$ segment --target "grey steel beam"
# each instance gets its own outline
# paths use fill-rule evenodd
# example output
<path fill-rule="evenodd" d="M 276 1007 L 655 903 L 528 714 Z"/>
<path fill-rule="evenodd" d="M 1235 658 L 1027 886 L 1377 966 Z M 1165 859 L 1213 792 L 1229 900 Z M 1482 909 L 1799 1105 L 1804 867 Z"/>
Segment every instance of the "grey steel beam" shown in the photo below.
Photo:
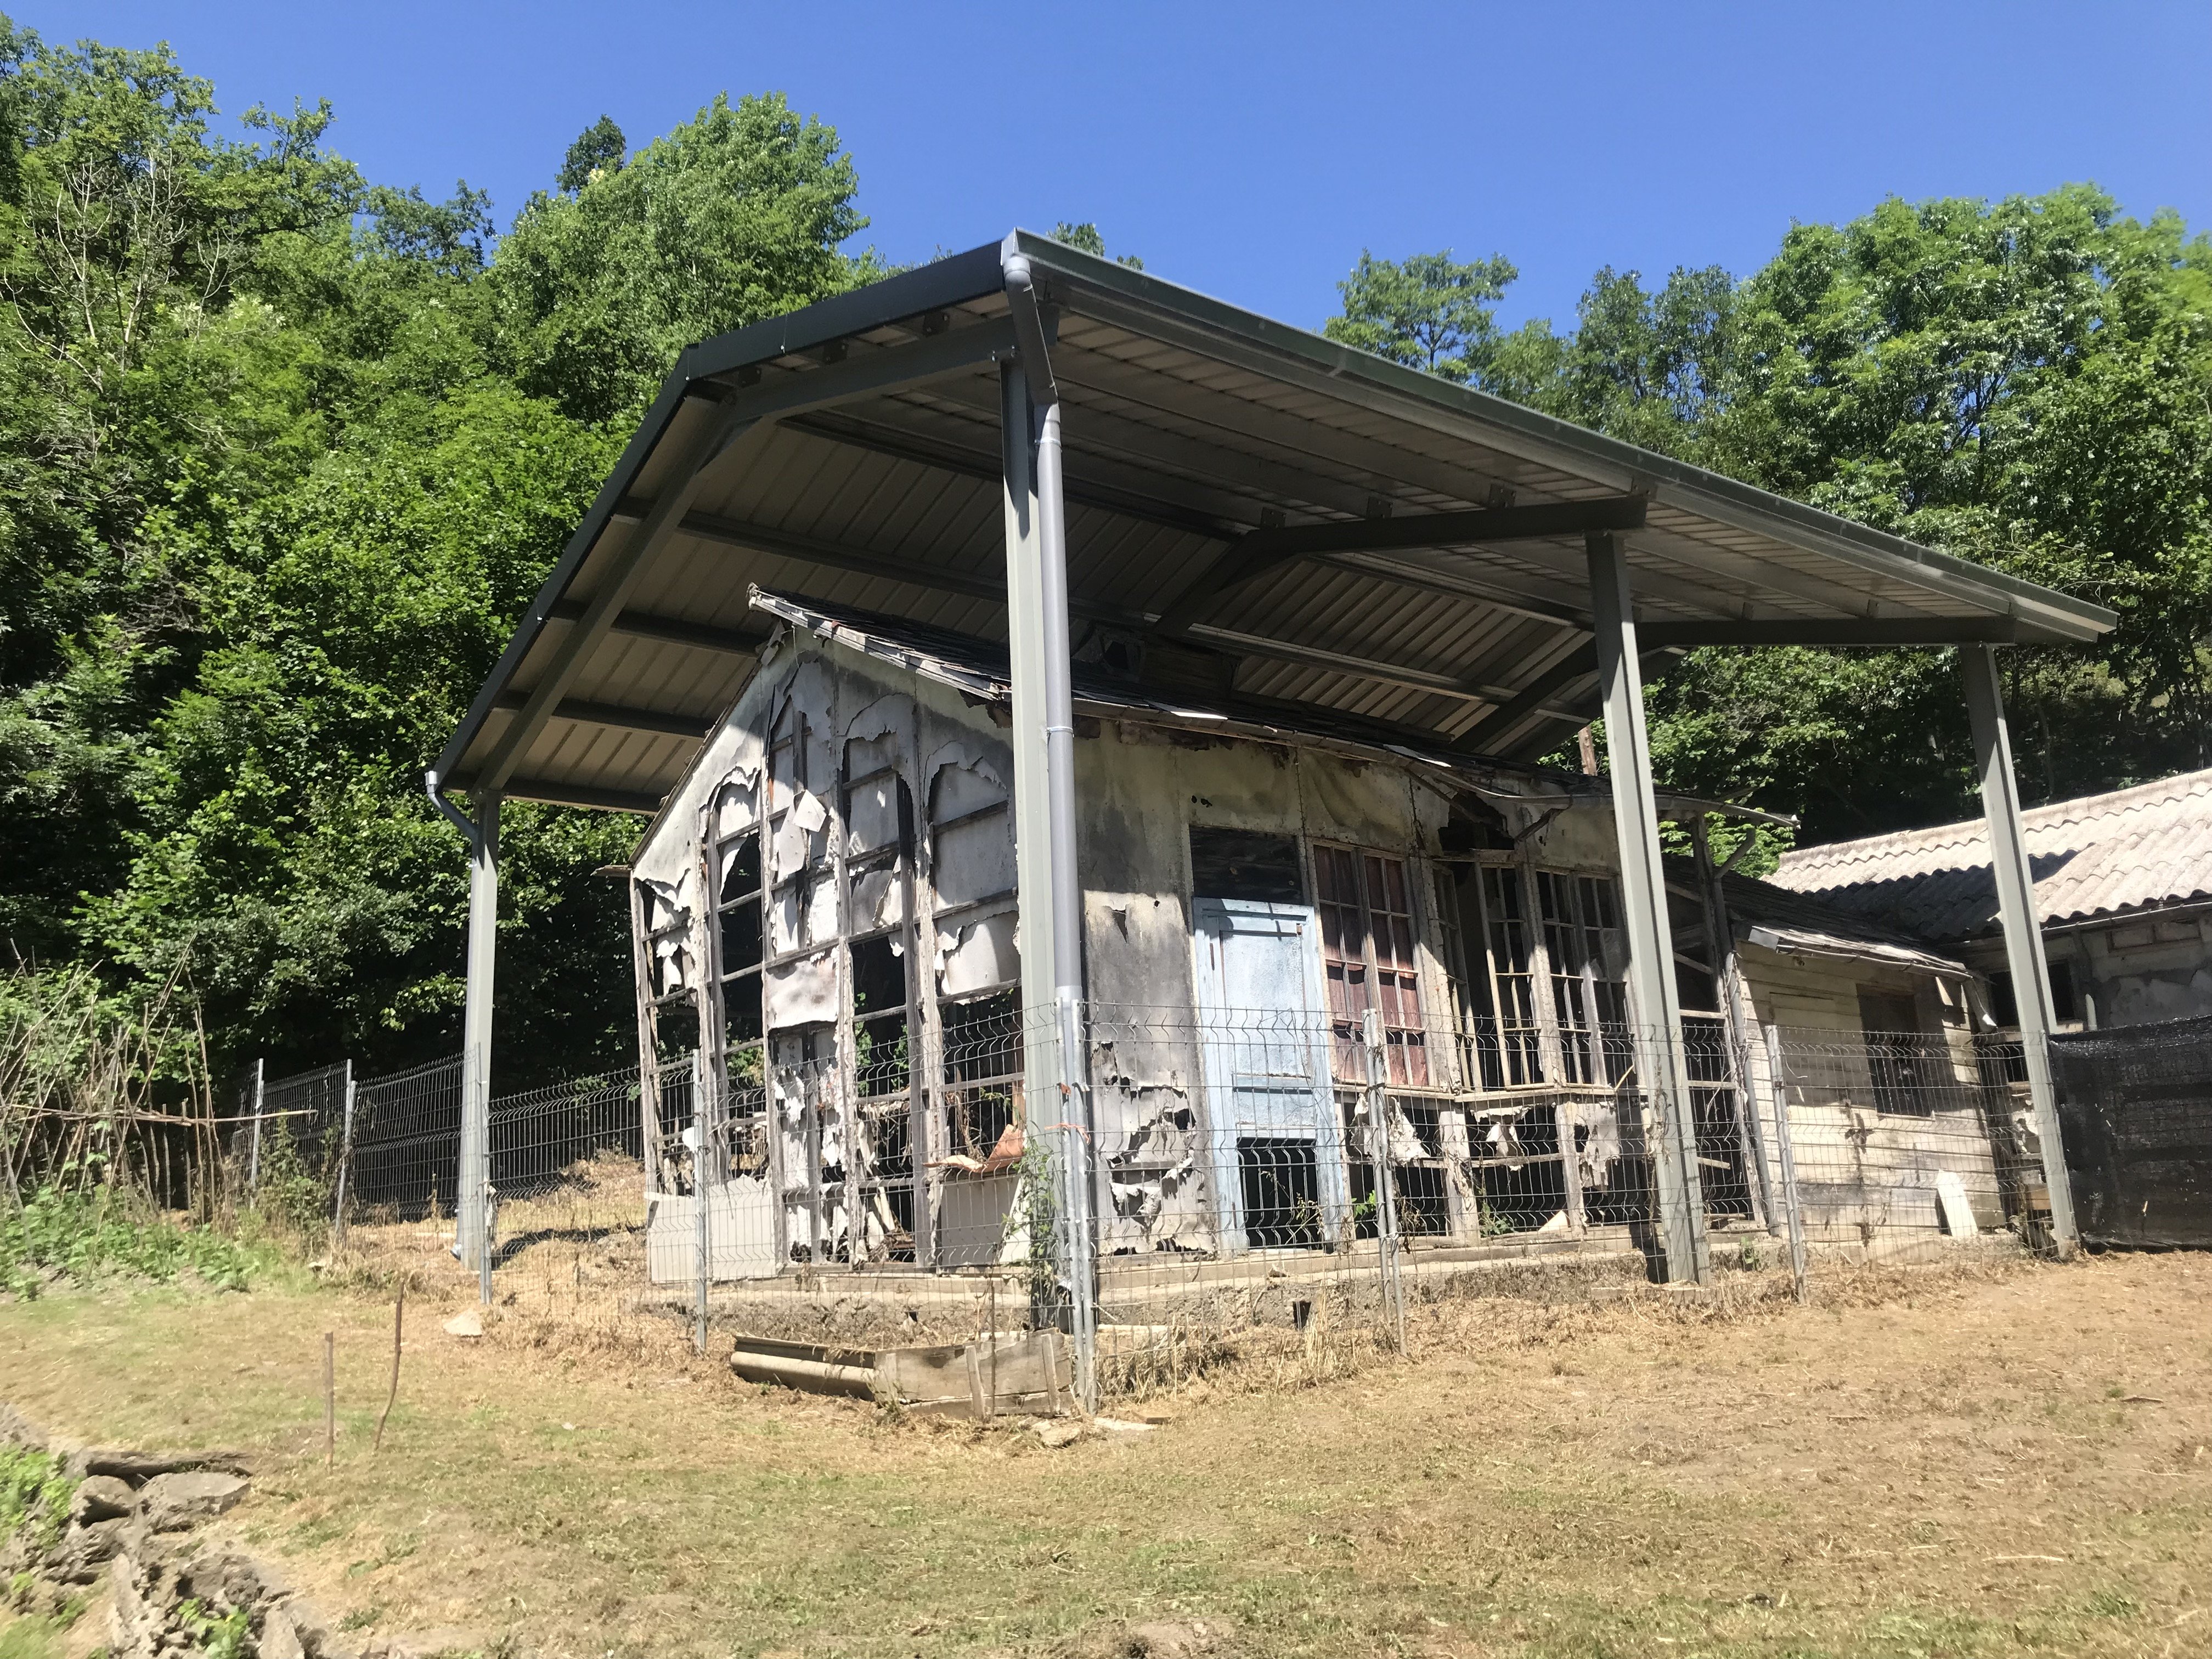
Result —
<path fill-rule="evenodd" d="M 1232 589 L 1291 562 L 1341 553 L 1429 549 L 1550 538 L 1596 531 L 1632 529 L 1643 523 L 1645 505 L 1640 497 L 1626 496 L 1593 501 L 1498 507 L 1285 526 L 1259 531 L 1247 536 L 1168 605 L 1157 627 L 1162 634 L 1184 633 L 1211 603 Z"/>
<path fill-rule="evenodd" d="M 1628 990 L 1639 1085 L 1644 1104 L 1644 1139 L 1657 1178 L 1660 1229 L 1668 1281 L 1706 1283 L 1711 1274 L 1692 1100 L 1687 1074 L 1644 713 L 1629 567 L 1617 535 L 1593 531 L 1586 542 L 1595 623 L 1596 664 L 1604 695 L 1606 741 L 1620 866 L 1621 905 L 1628 947 Z"/>
<path fill-rule="evenodd" d="M 1443 550 L 1424 557 L 1419 550 L 1389 553 L 1364 552 L 1327 555 L 1315 562 L 1334 568 L 1379 576 L 1395 584 L 1423 591 L 1476 599 L 1494 609 L 1527 619 L 1587 632 L 1590 617 L 1582 595 L 1562 586 L 1504 572 L 1457 553 Z"/>
<path fill-rule="evenodd" d="M 901 583 L 929 591 L 946 592 L 1003 605 L 1007 600 L 1003 583 L 907 558 L 891 556 L 776 528 L 702 513 L 686 514 L 677 533 L 696 539 Z M 1141 628 L 1146 620 L 1140 615 L 1115 608 L 1072 601 L 1072 611 L 1085 618 L 1131 628 Z M 832 611 L 842 608 L 827 601 L 807 601 Z M 626 507 L 648 508 L 649 503 L 625 503 Z"/>
<path fill-rule="evenodd" d="M 1009 353 L 1016 344 L 1011 321 L 999 319 L 955 328 L 943 333 L 896 345 L 864 347 L 816 368 L 757 370 L 758 380 L 729 390 L 724 382 L 724 405 L 740 418 L 766 420 L 867 396 L 919 386 L 944 376 L 976 368 Z"/>
<path fill-rule="evenodd" d="M 516 715 L 492 746 L 477 775 L 478 787 L 497 790 L 512 776 L 527 749 L 581 671 L 585 660 L 623 610 L 647 557 L 674 528 L 697 489 L 704 467 L 733 442 L 758 443 L 769 427 L 735 414 L 726 405 L 702 423 L 682 452 L 669 486 L 608 562 L 582 614 L 556 644 Z"/>
<path fill-rule="evenodd" d="M 964 414 L 950 416 L 911 398 L 892 405 L 877 404 L 869 416 L 839 411 L 797 418 L 785 423 L 828 441 L 999 485 L 1000 468 L 997 456 L 995 417 L 988 428 L 969 420 Z M 1063 485 L 1069 503 L 1222 542 L 1234 540 L 1257 514 L 1254 504 L 1229 492 L 1098 464 L 1077 453 L 1075 473 Z M 895 408 L 902 423 L 894 425 L 883 416 Z"/>
<path fill-rule="evenodd" d="M 1072 459 L 1086 463 L 1100 457 L 1146 467 L 1165 467 L 1193 483 L 1225 482 L 1280 504 L 1357 515 L 1364 514 L 1370 490 L 1358 483 L 1336 479 L 1133 418 L 1087 403 L 1080 404 L 1083 447 Z M 986 406 L 971 387 L 949 386 L 933 389 L 932 396 L 982 410 Z"/>
<path fill-rule="evenodd" d="M 727 628 L 626 609 L 610 623 L 608 632 L 725 654 L 753 654 L 770 635 L 765 628 Z M 550 614 L 552 620 L 571 622 L 581 620 L 586 608 L 582 602 L 563 600 L 554 605 Z"/>
<path fill-rule="evenodd" d="M 895 580 L 927 589 L 1004 603 L 1005 591 L 1002 583 L 922 562 L 912 556 L 901 557 L 865 550 L 787 530 L 702 512 L 685 514 L 672 533 L 854 574 Z M 617 517 L 642 520 L 652 513 L 654 502 L 627 499 L 617 510 Z"/>
<path fill-rule="evenodd" d="M 2055 1249 L 2063 1258 L 2076 1252 L 2079 1240 L 2051 1068 L 2050 1036 L 2056 1022 L 2012 757 L 1995 647 L 1982 644 L 1960 652 L 2007 956 L 2019 1014 L 2032 1116 L 2039 1145 Z"/>
<path fill-rule="evenodd" d="M 1316 667 L 1377 683 L 1476 702 L 1500 704 L 1519 696 L 1515 688 L 1342 652 L 1200 623 L 1187 630 L 1188 639 L 1245 655 Z"/>
<path fill-rule="evenodd" d="M 1597 647 L 1590 642 L 1579 647 L 1541 674 L 1522 691 L 1505 699 L 1451 741 L 1454 750 L 1474 753 L 1484 752 L 1484 744 L 1497 744 L 1534 716 L 1553 713 L 1548 705 L 1565 687 L 1597 672 Z"/>
<path fill-rule="evenodd" d="M 1735 622 L 1645 622 L 1639 626 L 1639 636 L 1648 648 L 1663 646 L 1683 647 L 1760 647 L 1779 646 L 1894 647 L 2011 642 L 2021 636 L 2021 624 L 2014 617 L 1915 617 L 1884 618 L 1775 618 Z"/>
<path fill-rule="evenodd" d="M 712 725 L 712 716 L 604 703 L 588 700 L 563 698 L 552 708 L 547 719 L 701 740 Z M 503 694 L 495 706 L 518 712 L 526 707 L 526 699 L 520 693 Z"/>
<path fill-rule="evenodd" d="M 596 810 L 622 811 L 649 816 L 659 813 L 665 797 L 643 792 L 600 788 L 585 785 L 520 776 L 511 780 L 506 796 L 511 799 Z"/>

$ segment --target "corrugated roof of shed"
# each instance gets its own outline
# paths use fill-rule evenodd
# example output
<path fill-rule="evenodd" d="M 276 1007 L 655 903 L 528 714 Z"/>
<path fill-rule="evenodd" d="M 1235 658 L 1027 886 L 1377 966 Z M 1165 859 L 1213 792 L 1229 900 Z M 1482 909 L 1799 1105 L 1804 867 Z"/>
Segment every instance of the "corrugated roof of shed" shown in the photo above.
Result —
<path fill-rule="evenodd" d="M 2212 897 L 2212 769 L 2118 791 L 2033 808 L 2021 815 L 2039 914 L 2046 926 Z M 1960 941 L 1995 933 L 1999 927 L 1985 823 L 1976 820 L 1796 849 L 1785 855 L 1772 882 L 1856 914 L 1884 918 L 1938 940 Z"/>

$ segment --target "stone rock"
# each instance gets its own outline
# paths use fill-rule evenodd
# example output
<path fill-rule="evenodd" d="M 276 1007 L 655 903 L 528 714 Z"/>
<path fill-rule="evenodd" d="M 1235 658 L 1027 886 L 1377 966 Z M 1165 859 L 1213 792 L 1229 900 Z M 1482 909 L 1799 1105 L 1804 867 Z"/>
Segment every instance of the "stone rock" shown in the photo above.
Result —
<path fill-rule="evenodd" d="M 163 1474 L 149 1481 L 139 1495 L 141 1511 L 149 1527 L 155 1531 L 182 1530 L 229 1510 L 246 1495 L 250 1483 L 238 1475 L 209 1471 Z"/>
<path fill-rule="evenodd" d="M 166 1474 L 211 1470 L 240 1476 L 252 1473 L 246 1454 L 234 1450 L 178 1453 L 145 1452 L 125 1448 L 94 1446 L 80 1449 L 71 1455 L 71 1473 L 79 1476 L 105 1475 L 117 1478 L 135 1487 Z"/>
<path fill-rule="evenodd" d="M 449 1334 L 461 1339 L 472 1339 L 483 1337 L 483 1328 L 480 1311 L 470 1308 L 444 1322 L 442 1328 Z"/>
<path fill-rule="evenodd" d="M 1051 1420 L 1038 1423 L 1036 1431 L 1036 1437 L 1042 1445 L 1048 1449 L 1057 1449 L 1073 1443 L 1083 1437 L 1085 1431 L 1082 1423 L 1071 1420 Z"/>
<path fill-rule="evenodd" d="M 129 1484 L 113 1475 L 89 1474 L 79 1483 L 72 1502 L 71 1519 L 80 1525 L 130 1515 L 136 1507 L 137 1497 Z"/>
<path fill-rule="evenodd" d="M 86 1523 L 73 1524 L 47 1559 L 45 1573 L 60 1582 L 75 1584 L 90 1583 L 100 1577 L 103 1566 L 118 1554 L 127 1521 L 121 1516 Z"/>
<path fill-rule="evenodd" d="M 48 1445 L 48 1437 L 41 1428 L 10 1405 L 0 1404 L 0 1440 L 36 1451 L 45 1451 Z"/>
<path fill-rule="evenodd" d="M 259 1659 L 307 1659 L 307 1652 L 288 1608 L 280 1605 L 270 1608 L 265 1614 L 256 1650 Z"/>

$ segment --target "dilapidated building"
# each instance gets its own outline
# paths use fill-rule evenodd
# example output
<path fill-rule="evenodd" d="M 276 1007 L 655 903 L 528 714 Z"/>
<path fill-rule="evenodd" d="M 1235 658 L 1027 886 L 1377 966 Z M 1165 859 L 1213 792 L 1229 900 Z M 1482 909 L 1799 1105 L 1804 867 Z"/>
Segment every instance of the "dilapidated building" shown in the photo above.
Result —
<path fill-rule="evenodd" d="M 1610 787 L 1600 778 L 1421 751 L 1345 720 L 1298 725 L 1150 692 L 1097 630 L 1077 643 L 1075 775 L 1097 1246 L 1109 1258 L 1323 1249 L 1380 1224 L 1376 1156 L 1387 1161 L 1398 1227 L 1421 1249 L 1595 1240 L 1618 1247 L 1650 1208 Z M 986 641 L 754 592 L 752 606 L 775 623 L 757 671 L 647 830 L 631 868 L 656 1272 L 676 1281 L 696 1274 L 694 1194 L 708 1198 L 710 1277 L 725 1280 L 841 1267 L 986 1267 L 1019 1255 L 1026 1091 L 1006 652 Z M 1972 1069 L 1979 991 L 1965 968 L 1898 934 L 1686 858 L 1668 862 L 1668 890 L 1707 1212 L 1717 1225 L 1766 1226 L 1780 1173 L 1742 1086 L 1768 1080 L 1767 1030 L 1855 1051 L 1858 1084 L 1794 1103 L 1816 1222 L 1828 1214 L 1828 1131 L 1864 1117 L 1849 1210 L 1920 1192 L 1919 1225 L 1938 1230 L 1930 1159 L 1950 1169 L 1984 1226 L 2005 1219 Z M 1703 832 L 1715 805 L 1662 794 L 1661 811 Z M 698 1073 L 661 1069 L 697 1052 Z"/>
<path fill-rule="evenodd" d="M 1083 1376 L 1109 1262 L 1361 1244 L 1389 1279 L 1396 1242 L 1427 1230 L 1478 1238 L 1515 1204 L 1563 1229 L 1604 1221 L 1632 1174 L 1647 1193 L 1640 1248 L 1668 1279 L 1706 1280 L 1712 1231 L 1769 1165 L 1708 1137 L 1725 1085 L 1685 1006 L 1641 693 L 1644 659 L 1690 647 L 1802 644 L 1959 648 L 2013 957 L 2038 962 L 1996 664 L 2001 645 L 2094 640 L 2114 620 L 2102 609 L 1321 338 L 1023 232 L 693 347 L 678 362 L 427 781 L 469 842 L 472 875 L 458 1223 L 464 1260 L 489 1261 L 490 1030 L 500 802 L 513 796 L 656 817 L 633 887 L 656 1045 L 686 1042 L 679 993 L 702 1012 L 694 1083 L 657 1076 L 655 1178 L 672 1201 L 687 1161 L 762 1190 L 767 1224 L 706 1247 L 734 1263 L 930 1253 L 939 1266 L 1022 1247 L 1049 1277 Z M 1582 811 L 1574 787 L 1529 765 L 1602 713 L 1613 811 Z M 730 1124 L 688 1121 L 670 1091 L 727 1095 Z M 2044 1054 L 2025 1048 L 2037 1121 L 2052 1110 Z M 2062 1179 L 2048 1195 L 2061 1249 L 2073 1240 Z M 1492 1082 L 1528 1097 L 1470 1109 Z"/>

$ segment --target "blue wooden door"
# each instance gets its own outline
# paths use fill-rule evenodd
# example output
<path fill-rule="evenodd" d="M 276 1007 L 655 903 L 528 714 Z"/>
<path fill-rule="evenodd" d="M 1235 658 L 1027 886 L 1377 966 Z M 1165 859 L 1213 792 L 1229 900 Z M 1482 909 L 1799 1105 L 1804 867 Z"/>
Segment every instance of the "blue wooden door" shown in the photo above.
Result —
<path fill-rule="evenodd" d="M 1317 1246 L 1340 1237 L 1349 1203 L 1341 1133 L 1328 1067 L 1328 1028 L 1323 1004 L 1316 915 L 1305 906 L 1263 901 L 1200 897 L 1194 902 L 1197 990 L 1215 1224 L 1224 1249 Z"/>

